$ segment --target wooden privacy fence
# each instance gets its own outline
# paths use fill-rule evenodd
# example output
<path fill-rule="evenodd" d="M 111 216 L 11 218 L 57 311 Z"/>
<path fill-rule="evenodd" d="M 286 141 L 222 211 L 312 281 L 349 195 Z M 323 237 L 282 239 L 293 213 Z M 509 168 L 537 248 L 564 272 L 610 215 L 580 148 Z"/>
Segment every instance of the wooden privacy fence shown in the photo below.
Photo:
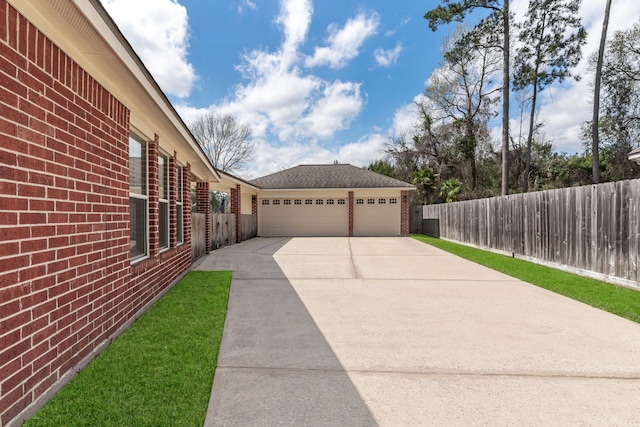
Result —
<path fill-rule="evenodd" d="M 243 241 L 248 240 L 252 238 L 257 237 L 257 215 L 249 214 L 241 214 L 241 221 L 242 233 L 241 240 Z"/>
<path fill-rule="evenodd" d="M 214 250 L 229 245 L 236 244 L 236 218 L 235 214 L 211 214 L 211 234 L 210 249 Z"/>
<path fill-rule="evenodd" d="M 201 213 L 191 213 L 191 244 L 192 260 L 196 260 L 205 255 L 206 251 L 206 243 L 205 224 L 206 218 L 205 214 Z"/>
<path fill-rule="evenodd" d="M 640 280 L 638 253 L 640 242 L 640 179 L 596 185 L 545 191 L 445 204 L 422 206 L 422 219 L 439 219 L 439 231 L 441 237 L 470 244 L 513 253 L 524 256 L 632 281 Z"/>

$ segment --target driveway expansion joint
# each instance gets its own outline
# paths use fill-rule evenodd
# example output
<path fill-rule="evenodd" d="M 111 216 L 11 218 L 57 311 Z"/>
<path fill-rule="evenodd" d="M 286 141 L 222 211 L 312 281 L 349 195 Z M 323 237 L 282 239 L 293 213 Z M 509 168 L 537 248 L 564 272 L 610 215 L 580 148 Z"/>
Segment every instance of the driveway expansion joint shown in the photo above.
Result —
<path fill-rule="evenodd" d="M 248 372 L 274 372 L 295 374 L 308 373 L 324 374 L 329 373 L 339 374 L 350 373 L 380 375 L 396 375 L 442 377 L 469 377 L 488 378 L 492 377 L 537 378 L 569 379 L 616 380 L 640 381 L 640 372 L 631 374 L 609 373 L 597 374 L 581 372 L 543 371 L 491 371 L 469 370 L 443 369 L 377 369 L 345 368 L 341 369 L 333 368 L 315 368 L 263 366 L 218 365 L 216 369 L 240 370 Z"/>

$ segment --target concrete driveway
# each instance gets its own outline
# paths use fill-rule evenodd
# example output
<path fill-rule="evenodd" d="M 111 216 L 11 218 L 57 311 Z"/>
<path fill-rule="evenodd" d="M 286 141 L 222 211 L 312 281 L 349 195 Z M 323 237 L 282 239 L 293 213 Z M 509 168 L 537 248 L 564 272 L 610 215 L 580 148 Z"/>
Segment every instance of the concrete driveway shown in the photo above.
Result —
<path fill-rule="evenodd" d="M 197 268 L 206 270 L 227 269 L 234 270 L 229 307 L 205 426 L 287 426 L 532 425 L 640 425 L 640 325 L 500 274 L 409 238 L 259 238 L 213 252 Z"/>

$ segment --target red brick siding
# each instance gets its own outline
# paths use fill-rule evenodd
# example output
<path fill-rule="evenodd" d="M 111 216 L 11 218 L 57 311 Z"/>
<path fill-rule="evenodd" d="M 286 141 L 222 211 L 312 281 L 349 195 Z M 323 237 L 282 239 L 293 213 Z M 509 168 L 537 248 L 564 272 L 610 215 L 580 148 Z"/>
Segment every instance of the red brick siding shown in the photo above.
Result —
<path fill-rule="evenodd" d="M 410 191 L 402 191 L 401 194 L 401 235 L 408 235 L 409 233 L 410 211 L 409 213 L 410 207 Z"/>
<path fill-rule="evenodd" d="M 206 246 L 205 253 L 209 253 L 211 246 L 211 225 L 210 202 L 210 187 L 208 182 L 197 182 L 196 193 L 196 201 L 197 213 L 205 213 L 205 238 Z"/>
<path fill-rule="evenodd" d="M 188 162 L 183 171 L 183 211 L 184 245 L 191 247 L 191 213 L 192 209 L 191 194 L 191 167 Z"/>
<path fill-rule="evenodd" d="M 348 217 L 349 215 L 348 222 L 348 235 L 349 237 L 353 237 L 354 223 L 354 192 L 349 190 L 348 195 Z"/>
<path fill-rule="evenodd" d="M 185 245 L 157 255 L 157 185 L 152 185 L 149 200 L 151 227 L 151 257 L 131 266 L 129 248 L 129 171 L 128 154 L 129 110 L 116 99 L 4 0 L 0 0 L 0 350 L 0 425 L 5 425 L 20 414 L 176 279 L 190 266 L 190 198 L 185 195 Z M 157 140 L 151 144 L 150 172 L 157 171 Z M 185 180 L 188 184 L 188 167 Z"/>
<path fill-rule="evenodd" d="M 168 175 L 170 192 L 169 193 L 169 225 L 170 229 L 169 240 L 169 247 L 174 249 L 177 245 L 177 208 L 176 210 L 177 193 L 175 189 L 177 188 L 176 161 L 177 154 L 174 150 L 173 156 L 169 158 L 169 173 Z"/>
<path fill-rule="evenodd" d="M 240 243 L 242 240 L 242 230 L 241 207 L 241 186 L 237 183 L 235 190 L 233 187 L 230 192 L 231 213 L 235 214 L 236 222 L 235 220 L 236 242 L 234 243 Z"/>

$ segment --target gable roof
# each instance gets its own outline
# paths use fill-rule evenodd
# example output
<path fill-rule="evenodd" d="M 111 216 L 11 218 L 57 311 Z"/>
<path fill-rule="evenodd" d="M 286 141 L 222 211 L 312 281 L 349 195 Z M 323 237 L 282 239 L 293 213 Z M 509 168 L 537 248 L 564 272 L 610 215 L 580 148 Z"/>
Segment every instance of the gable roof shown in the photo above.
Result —
<path fill-rule="evenodd" d="M 329 165 L 301 165 L 249 181 L 252 184 L 263 189 L 315 189 L 338 188 L 342 189 L 353 188 L 393 188 L 414 189 L 414 186 L 403 181 L 348 164 L 333 164 Z"/>

